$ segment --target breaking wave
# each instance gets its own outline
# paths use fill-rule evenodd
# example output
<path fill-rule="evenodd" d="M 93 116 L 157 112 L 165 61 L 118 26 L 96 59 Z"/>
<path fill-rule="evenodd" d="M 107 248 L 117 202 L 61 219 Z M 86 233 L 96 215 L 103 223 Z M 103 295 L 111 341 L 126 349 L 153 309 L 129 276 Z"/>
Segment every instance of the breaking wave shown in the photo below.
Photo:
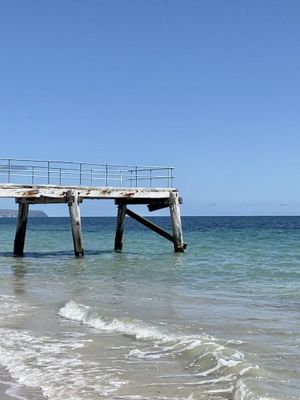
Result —
<path fill-rule="evenodd" d="M 160 327 L 153 326 L 142 321 L 125 318 L 115 318 L 109 319 L 99 315 L 89 306 L 70 301 L 59 310 L 59 316 L 75 321 L 98 330 L 132 337 L 135 341 L 135 345 L 125 357 L 130 360 L 138 359 L 147 362 L 173 361 L 181 362 L 183 366 L 182 374 L 176 376 L 176 385 L 183 387 L 193 387 L 198 394 L 199 387 L 201 395 L 219 395 L 223 398 L 228 398 L 229 393 L 237 400 L 250 398 L 243 395 L 248 393 L 240 380 L 243 375 L 257 377 L 259 368 L 246 361 L 243 353 L 224 344 L 209 335 L 188 335 L 169 332 Z M 171 385 L 174 376 L 163 376 L 167 384 Z"/>

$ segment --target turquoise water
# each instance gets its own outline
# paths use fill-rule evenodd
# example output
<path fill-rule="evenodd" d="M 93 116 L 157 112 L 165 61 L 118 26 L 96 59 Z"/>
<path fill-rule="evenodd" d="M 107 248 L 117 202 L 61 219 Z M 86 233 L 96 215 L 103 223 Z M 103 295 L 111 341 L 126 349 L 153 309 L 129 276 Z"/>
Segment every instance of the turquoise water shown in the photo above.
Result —
<path fill-rule="evenodd" d="M 31 219 L 29 223 L 24 258 L 14 258 L 11 253 L 15 229 L 15 219 L 0 219 L 0 355 L 2 398 L 73 400 L 90 399 L 201 399 L 218 400 L 225 399 L 244 400 L 300 399 L 300 329 L 299 325 L 300 303 L 300 217 L 183 217 L 184 234 L 188 247 L 185 254 L 174 254 L 170 243 L 128 219 L 126 221 L 124 250 L 122 254 L 113 253 L 115 218 L 83 218 L 85 257 L 77 259 L 73 256 L 70 227 L 68 218 Z M 155 222 L 169 229 L 169 218 L 157 217 Z"/>

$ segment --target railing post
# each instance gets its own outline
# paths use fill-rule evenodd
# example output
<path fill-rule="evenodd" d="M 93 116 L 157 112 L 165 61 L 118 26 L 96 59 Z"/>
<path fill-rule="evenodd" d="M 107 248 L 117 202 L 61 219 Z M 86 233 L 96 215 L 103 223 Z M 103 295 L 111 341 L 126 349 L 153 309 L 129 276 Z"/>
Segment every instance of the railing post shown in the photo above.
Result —
<path fill-rule="evenodd" d="M 138 168 L 136 165 L 135 169 L 135 173 L 136 187 L 138 187 Z"/>
<path fill-rule="evenodd" d="M 11 161 L 9 158 L 8 163 L 8 183 L 10 183 L 11 169 Z"/>
<path fill-rule="evenodd" d="M 35 166 L 33 164 L 32 169 L 32 186 L 34 183 L 34 170 Z"/>
<path fill-rule="evenodd" d="M 93 169 L 91 169 L 90 173 L 91 171 L 91 186 L 93 186 Z"/>
<path fill-rule="evenodd" d="M 171 168 L 169 169 L 170 173 L 171 187 L 173 187 L 173 178 L 174 180 L 173 173 L 173 168 Z"/>
<path fill-rule="evenodd" d="M 105 185 L 107 188 L 108 184 L 108 165 L 105 165 Z"/>
<path fill-rule="evenodd" d="M 152 188 L 152 169 L 150 169 L 150 188 Z"/>
<path fill-rule="evenodd" d="M 47 162 L 48 172 L 48 186 L 50 183 L 50 161 Z"/>
<path fill-rule="evenodd" d="M 80 171 L 79 182 L 80 187 L 82 184 L 82 163 L 80 163 L 79 168 Z"/>

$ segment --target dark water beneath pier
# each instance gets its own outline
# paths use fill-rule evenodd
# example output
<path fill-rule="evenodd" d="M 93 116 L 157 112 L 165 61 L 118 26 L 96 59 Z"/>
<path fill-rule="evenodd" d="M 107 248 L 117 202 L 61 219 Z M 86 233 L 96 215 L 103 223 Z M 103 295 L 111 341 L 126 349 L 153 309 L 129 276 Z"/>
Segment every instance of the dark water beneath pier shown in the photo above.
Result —
<path fill-rule="evenodd" d="M 86 258 L 74 259 L 68 218 L 30 219 L 26 241 L 26 257 L 14 258 L 11 253 L 14 237 L 15 219 L 0 219 L 0 368 L 1 398 L 15 398 L 33 400 L 136 399 L 200 399 L 219 400 L 228 399 L 243 400 L 300 399 L 300 217 L 185 217 L 182 222 L 188 248 L 186 254 L 174 254 L 171 244 L 130 220 L 126 220 L 124 251 L 121 255 L 113 253 L 115 218 L 82 218 Z M 169 218 L 155 218 L 156 223 L 168 228 Z"/>

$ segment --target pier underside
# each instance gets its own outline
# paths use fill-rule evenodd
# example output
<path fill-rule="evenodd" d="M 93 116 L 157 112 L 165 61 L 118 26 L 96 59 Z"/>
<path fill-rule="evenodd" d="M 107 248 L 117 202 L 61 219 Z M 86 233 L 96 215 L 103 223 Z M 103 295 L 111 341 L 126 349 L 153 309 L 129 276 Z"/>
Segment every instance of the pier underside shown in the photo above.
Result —
<path fill-rule="evenodd" d="M 17 256 L 22 256 L 24 252 L 26 230 L 28 217 L 29 205 L 36 204 L 52 204 L 65 203 L 69 208 L 74 248 L 74 252 L 76 256 L 83 256 L 84 252 L 80 213 L 80 204 L 83 200 L 90 199 L 101 199 L 114 200 L 118 210 L 114 250 L 118 252 L 122 251 L 123 244 L 125 217 L 127 215 L 173 243 L 175 252 L 183 252 L 186 246 L 183 240 L 180 212 L 181 199 L 177 189 L 163 188 L 142 188 L 136 187 L 132 188 L 72 186 L 32 185 L 0 184 L 0 198 L 14 198 L 19 205 L 19 209 L 14 247 L 14 254 Z M 146 205 L 151 212 L 165 208 L 169 208 L 172 225 L 172 233 L 167 232 L 147 219 L 132 211 L 128 206 L 137 204 Z"/>

